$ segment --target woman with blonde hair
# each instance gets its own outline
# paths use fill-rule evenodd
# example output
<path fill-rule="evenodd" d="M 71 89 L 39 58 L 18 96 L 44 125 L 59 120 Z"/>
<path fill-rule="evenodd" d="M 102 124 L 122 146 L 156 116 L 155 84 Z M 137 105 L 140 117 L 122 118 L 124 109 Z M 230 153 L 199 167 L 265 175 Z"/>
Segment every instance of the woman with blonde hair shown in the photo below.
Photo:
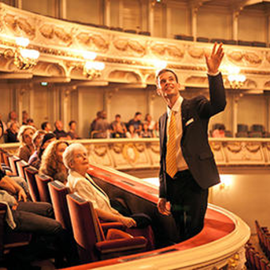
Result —
<path fill-rule="evenodd" d="M 32 154 L 34 153 L 35 149 L 32 139 L 34 134 L 36 131 L 36 129 L 34 127 L 26 125 L 24 125 L 20 127 L 18 135 L 18 138 L 21 144 L 19 149 L 18 152 L 18 156 L 23 160 L 27 162 Z"/>
<path fill-rule="evenodd" d="M 68 182 L 67 181 L 68 171 L 63 162 L 63 156 L 62 158 L 63 153 L 69 144 L 68 142 L 64 141 L 60 140 L 62 141 L 54 141 L 50 143 L 43 153 L 40 167 L 39 172 L 43 174 L 45 174 L 51 177 L 55 180 L 58 180 L 64 183 Z"/>

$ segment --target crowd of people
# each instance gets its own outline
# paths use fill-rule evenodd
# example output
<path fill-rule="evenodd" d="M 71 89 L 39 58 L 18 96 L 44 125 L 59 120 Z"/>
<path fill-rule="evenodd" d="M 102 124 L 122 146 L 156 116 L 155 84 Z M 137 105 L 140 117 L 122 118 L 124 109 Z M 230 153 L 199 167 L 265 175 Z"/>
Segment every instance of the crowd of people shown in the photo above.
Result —
<path fill-rule="evenodd" d="M 99 217 L 105 221 L 117 221 L 122 223 L 124 227 L 129 228 L 133 227 L 144 228 L 151 226 L 151 218 L 143 213 L 137 213 L 134 216 L 125 205 L 116 200 L 111 201 L 104 191 L 101 189 L 87 173 L 89 166 L 88 155 L 86 150 L 82 144 L 76 143 L 69 143 L 62 128 L 62 122 L 56 121 L 56 132 L 51 132 L 48 123 L 43 125 L 43 130 L 37 130 L 31 125 L 23 125 L 19 128 L 18 137 L 20 144 L 17 155 L 20 159 L 24 160 L 37 169 L 40 174 L 45 174 L 55 180 L 57 180 L 68 186 L 71 192 L 75 192 L 84 199 L 92 202 L 95 209 Z M 29 232 L 34 234 L 34 242 L 31 243 L 27 254 L 35 252 L 44 254 L 44 245 L 52 246 L 56 252 L 53 256 L 57 267 L 69 266 L 79 264 L 78 255 L 75 248 L 75 245 L 71 237 L 54 218 L 52 206 L 48 203 L 32 202 L 29 193 L 27 184 L 24 178 L 14 177 L 10 169 L 6 167 L 3 168 L 0 162 L 0 202 L 8 205 L 12 213 L 12 219 L 8 220 L 9 230 L 14 230 L 18 232 Z M 9 263 L 16 263 L 12 259 Z M 16 268 L 17 266 L 13 269 L 25 269 L 23 268 Z"/>
<path fill-rule="evenodd" d="M 106 138 L 154 138 L 159 137 L 158 123 L 153 120 L 150 114 L 146 114 L 144 120 L 141 112 L 136 112 L 133 118 L 126 123 L 123 122 L 120 114 L 115 114 L 115 120 L 109 123 L 106 112 L 103 110 L 97 112 L 96 117 L 90 125 L 89 138 L 99 139 Z M 63 124 L 61 120 L 54 121 L 54 131 L 49 121 L 42 122 L 40 130 L 37 127 L 33 119 L 29 117 L 27 112 L 23 110 L 22 124 L 21 126 L 17 118 L 17 114 L 14 110 L 9 113 L 7 124 L 4 122 L 0 113 L 0 143 L 14 143 L 22 141 L 22 135 L 25 126 L 33 126 L 32 132 L 39 131 L 35 136 L 39 139 L 41 133 L 51 132 L 55 134 L 57 139 L 64 139 L 68 140 L 81 139 L 77 132 L 77 123 L 74 119 L 69 122 L 69 130 L 65 131 L 63 128 Z"/>

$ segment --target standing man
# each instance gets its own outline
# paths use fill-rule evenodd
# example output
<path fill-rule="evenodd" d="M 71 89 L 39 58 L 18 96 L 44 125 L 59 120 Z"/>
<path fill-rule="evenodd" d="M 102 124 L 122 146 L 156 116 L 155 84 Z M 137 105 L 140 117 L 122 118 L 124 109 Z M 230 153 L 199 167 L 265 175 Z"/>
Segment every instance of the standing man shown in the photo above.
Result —
<path fill-rule="evenodd" d="M 207 207 L 208 192 L 208 188 L 220 182 L 218 172 L 208 140 L 208 123 L 210 117 L 224 110 L 226 104 L 225 91 L 221 74 L 218 70 L 224 55 L 222 45 L 215 44 L 212 51 L 211 55 L 206 54 L 205 57 L 208 70 L 208 75 L 210 94 L 210 101 L 202 96 L 198 96 L 192 99 L 188 100 L 182 98 L 179 93 L 180 86 L 177 76 L 174 71 L 168 69 L 164 69 L 159 72 L 157 76 L 157 93 L 164 98 L 167 105 L 167 112 L 159 118 L 160 136 L 160 173 L 159 178 L 160 182 L 158 208 L 159 212 L 164 215 L 172 214 L 176 224 L 179 234 L 179 242 L 189 238 L 200 232 L 204 225 L 204 218 Z"/>

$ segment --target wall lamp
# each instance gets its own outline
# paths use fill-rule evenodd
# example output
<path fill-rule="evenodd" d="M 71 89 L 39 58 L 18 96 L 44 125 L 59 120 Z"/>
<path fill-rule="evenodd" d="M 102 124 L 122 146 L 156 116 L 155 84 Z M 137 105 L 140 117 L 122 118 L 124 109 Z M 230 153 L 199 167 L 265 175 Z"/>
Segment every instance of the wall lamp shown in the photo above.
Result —
<path fill-rule="evenodd" d="M 38 63 L 37 59 L 38 59 L 40 55 L 39 51 L 25 48 L 29 45 L 29 39 L 21 37 L 17 37 L 19 38 L 16 38 L 16 45 L 15 49 L 8 49 L 4 51 L 4 57 L 9 58 L 13 57 L 14 59 L 14 63 L 17 68 L 21 70 L 27 70 L 33 67 Z"/>
<path fill-rule="evenodd" d="M 239 68 L 235 66 L 229 66 L 231 67 L 227 67 L 228 73 L 229 73 L 228 78 L 231 88 L 236 89 L 238 89 L 243 86 L 244 83 L 246 79 L 246 76 L 241 74 L 240 73 L 240 68 Z"/>
<path fill-rule="evenodd" d="M 93 52 L 85 52 L 84 51 L 83 56 L 86 61 L 83 66 L 83 74 L 89 79 L 93 79 L 101 76 L 101 71 L 105 68 L 105 64 L 102 62 L 98 62 L 93 60 L 96 58 L 97 54 Z"/>

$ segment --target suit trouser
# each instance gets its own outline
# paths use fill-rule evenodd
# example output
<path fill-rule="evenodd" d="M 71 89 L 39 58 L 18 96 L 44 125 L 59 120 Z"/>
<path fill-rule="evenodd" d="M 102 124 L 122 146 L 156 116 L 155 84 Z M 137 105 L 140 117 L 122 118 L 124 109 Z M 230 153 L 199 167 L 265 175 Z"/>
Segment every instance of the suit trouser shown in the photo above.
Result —
<path fill-rule="evenodd" d="M 171 212 L 174 218 L 179 234 L 180 241 L 182 241 L 192 237 L 197 234 L 203 229 L 204 223 L 204 218 L 207 207 L 208 189 L 202 189 L 196 182 L 191 174 L 189 170 L 177 172 L 173 179 L 168 176 L 167 186 L 168 198 L 171 204 Z"/>

